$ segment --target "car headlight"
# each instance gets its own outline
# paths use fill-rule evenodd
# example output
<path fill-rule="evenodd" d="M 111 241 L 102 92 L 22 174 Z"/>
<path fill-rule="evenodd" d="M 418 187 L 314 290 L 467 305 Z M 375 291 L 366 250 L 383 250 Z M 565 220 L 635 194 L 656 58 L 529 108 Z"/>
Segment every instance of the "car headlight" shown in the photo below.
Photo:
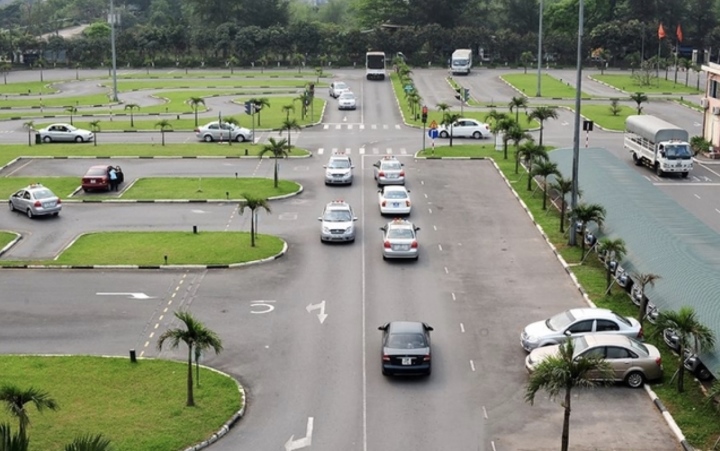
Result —
<path fill-rule="evenodd" d="M 323 233 L 330 233 L 330 229 L 328 227 L 324 226 L 322 228 Z"/>
<path fill-rule="evenodd" d="M 539 337 L 533 336 L 526 336 L 525 340 L 530 343 L 536 343 L 539 341 Z"/>

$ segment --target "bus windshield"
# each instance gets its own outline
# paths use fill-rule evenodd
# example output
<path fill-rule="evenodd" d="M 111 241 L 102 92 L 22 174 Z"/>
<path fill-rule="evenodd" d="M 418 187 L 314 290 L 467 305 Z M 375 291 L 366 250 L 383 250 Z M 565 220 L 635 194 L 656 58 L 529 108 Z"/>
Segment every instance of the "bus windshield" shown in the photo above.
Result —
<path fill-rule="evenodd" d="M 385 58 L 384 54 L 366 54 L 366 67 L 369 69 L 385 69 Z"/>

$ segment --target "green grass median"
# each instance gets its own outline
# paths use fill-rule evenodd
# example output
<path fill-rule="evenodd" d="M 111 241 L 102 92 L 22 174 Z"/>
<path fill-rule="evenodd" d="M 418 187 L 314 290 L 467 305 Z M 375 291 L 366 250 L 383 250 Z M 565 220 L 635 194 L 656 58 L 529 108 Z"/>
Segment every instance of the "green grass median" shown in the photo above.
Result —
<path fill-rule="evenodd" d="M 690 86 L 685 86 L 683 82 L 674 83 L 672 80 L 664 80 L 661 73 L 661 78 L 655 78 L 653 70 L 653 75 L 649 80 L 649 84 L 642 84 L 630 74 L 613 74 L 593 75 L 591 78 L 608 84 L 618 89 L 631 94 L 637 92 L 642 92 L 646 94 L 697 94 L 703 92 Z"/>
<path fill-rule="evenodd" d="M 566 81 L 561 80 L 547 74 L 542 74 L 541 81 L 541 90 L 542 98 L 575 98 L 576 94 L 576 90 Z M 512 74 L 504 74 L 500 77 L 522 93 L 529 97 L 534 97 L 537 92 L 537 74 L 530 74 L 514 73 Z M 588 98 L 592 96 L 581 92 L 582 98 Z"/>
<path fill-rule="evenodd" d="M 122 91 L 153 89 L 158 90 L 178 88 L 196 89 L 201 88 L 233 88 L 237 89 L 250 88 L 291 88 L 304 89 L 308 83 L 315 80 L 295 79 L 271 79 L 267 78 L 263 79 L 204 79 L 190 80 L 192 79 L 180 80 L 166 79 L 154 81 L 154 80 L 118 80 L 118 89 Z M 111 81 L 103 81 L 100 86 L 108 87 L 112 87 Z M 317 88 L 321 84 L 316 84 Z"/>
<path fill-rule="evenodd" d="M 2 249 L 16 238 L 18 236 L 14 233 L 12 233 L 1 231 L 0 231 L 0 249 Z"/>
<path fill-rule="evenodd" d="M 20 96 L 53 94 L 59 91 L 53 87 L 49 83 L 59 83 L 59 81 L 45 81 L 43 82 L 39 81 L 40 76 L 38 71 L 37 76 L 38 81 L 10 83 L 6 84 L 0 84 L 0 95 Z"/>
<path fill-rule="evenodd" d="M 0 356 L 0 384 L 10 383 L 24 390 L 32 387 L 47 393 L 57 402 L 59 409 L 38 411 L 30 406 L 28 413 L 31 420 L 28 430 L 31 451 L 60 451 L 77 436 L 88 434 L 101 434 L 110 441 L 113 451 L 162 450 L 180 450 L 207 439 L 223 425 L 244 403 L 235 381 L 214 371 L 201 368 L 200 387 L 194 390 L 196 407 L 185 407 L 187 363 L 161 360 L 139 360 L 134 365 L 129 359 L 82 356 L 5 356 Z M 8 423 L 17 431 L 17 420 L 2 409 L 0 413 L 0 423 Z"/>
<path fill-rule="evenodd" d="M 637 114 L 637 109 L 624 105 L 619 105 L 620 109 L 617 115 L 613 115 L 609 104 L 588 104 L 586 103 L 581 106 L 581 114 L 591 120 L 601 127 L 607 130 L 618 131 L 623 131 L 625 128 L 625 122 L 627 117 L 631 115 Z"/>

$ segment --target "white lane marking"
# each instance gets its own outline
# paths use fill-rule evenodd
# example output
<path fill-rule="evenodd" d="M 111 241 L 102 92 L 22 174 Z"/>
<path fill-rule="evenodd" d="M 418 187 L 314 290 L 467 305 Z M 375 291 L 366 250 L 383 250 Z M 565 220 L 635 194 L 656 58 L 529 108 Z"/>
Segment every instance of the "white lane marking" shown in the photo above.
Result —
<path fill-rule="evenodd" d="M 720 213 L 720 209 L 716 209 L 714 210 L 718 213 Z"/>
<path fill-rule="evenodd" d="M 428 195 L 425 193 L 424 195 L 427 200 L 428 196 Z"/>
<path fill-rule="evenodd" d="M 309 313 L 314 310 L 320 310 L 320 313 L 317 314 L 318 319 L 322 325 L 324 322 L 324 320 L 329 316 L 325 313 L 325 309 L 326 301 L 324 300 L 317 304 L 308 304 L 306 307 L 306 311 Z"/>
<path fill-rule="evenodd" d="M 421 185 L 424 185 L 424 181 L 425 180 L 421 181 Z"/>
<path fill-rule="evenodd" d="M 396 129 L 400 130 L 401 128 L 402 127 L 398 124 L 396 124 L 395 127 Z"/>
<path fill-rule="evenodd" d="M 456 300 L 456 296 L 454 292 L 452 293 L 451 294 L 452 300 L 454 301 Z"/>
<path fill-rule="evenodd" d="M 428 210 L 430 214 L 432 214 L 432 210 L 430 207 Z"/>
<path fill-rule="evenodd" d="M 342 124 L 337 124 L 335 128 L 336 130 L 340 130 L 342 126 Z"/>
<path fill-rule="evenodd" d="M 447 267 L 444 267 L 444 270 L 446 274 L 449 274 L 449 271 Z"/>
<path fill-rule="evenodd" d="M 360 130 L 364 130 L 365 126 L 364 124 L 360 124 L 359 127 Z"/>
<path fill-rule="evenodd" d="M 698 194 L 694 194 L 694 195 L 697 199 L 701 199 L 701 198 Z"/>
<path fill-rule="evenodd" d="M 284 446 L 286 451 L 292 451 L 303 448 L 310 447 L 312 443 L 312 435 L 314 423 L 314 417 L 308 417 L 305 437 L 297 440 L 293 440 L 295 435 L 291 435 L 291 436 Z"/>
<path fill-rule="evenodd" d="M 443 249 L 441 244 L 438 244 L 438 247 L 441 252 Z"/>
<path fill-rule="evenodd" d="M 433 228 L 436 232 L 437 230 L 437 226 L 433 225 Z"/>
<path fill-rule="evenodd" d="M 324 148 L 319 148 L 317 151 L 317 153 L 318 155 L 322 155 L 324 152 Z"/>
<path fill-rule="evenodd" d="M 329 129 L 329 124 L 324 124 L 323 129 L 325 130 Z"/>
<path fill-rule="evenodd" d="M 461 333 L 465 333 L 465 330 L 464 325 L 465 324 L 461 323 L 460 324 Z"/>
<path fill-rule="evenodd" d="M 470 363 L 471 369 L 474 373 L 476 371 L 475 368 L 475 366 L 473 360 L 470 360 Z"/>
<path fill-rule="evenodd" d="M 492 450 L 495 451 L 497 451 L 496 448 L 494 441 L 491 441 Z"/>
<path fill-rule="evenodd" d="M 352 149 L 350 148 L 346 148 L 345 151 L 347 154 L 350 154 Z"/>
<path fill-rule="evenodd" d="M 483 411 L 483 414 L 485 419 L 488 419 L 488 416 L 487 411 L 485 406 L 482 407 Z"/>
<path fill-rule="evenodd" d="M 376 124 L 372 124 L 371 127 L 371 129 L 375 130 L 376 128 L 377 130 L 377 126 Z"/>

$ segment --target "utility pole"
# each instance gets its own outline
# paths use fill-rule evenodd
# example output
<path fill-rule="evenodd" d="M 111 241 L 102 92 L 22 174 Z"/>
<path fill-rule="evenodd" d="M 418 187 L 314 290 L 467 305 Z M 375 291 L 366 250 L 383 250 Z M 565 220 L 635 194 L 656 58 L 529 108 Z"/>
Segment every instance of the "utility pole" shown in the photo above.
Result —
<path fill-rule="evenodd" d="M 117 75 L 117 66 L 115 30 L 115 26 L 117 19 L 114 9 L 114 0 L 110 0 L 110 8 L 109 21 L 111 25 L 111 41 L 112 63 L 113 92 L 112 99 L 113 102 L 118 102 Z"/>
<path fill-rule="evenodd" d="M 582 46 L 584 14 L 584 0 L 579 0 L 579 19 L 577 43 L 576 91 L 575 106 L 575 116 L 573 146 L 572 180 L 571 201 L 571 211 L 572 211 L 570 228 L 569 233 L 569 245 L 574 246 L 577 244 L 576 222 L 577 220 L 574 213 L 578 203 L 579 185 L 578 181 L 579 165 L 580 132 L 581 120 L 580 112 L 581 102 L 582 61 Z"/>
<path fill-rule="evenodd" d="M 539 13 L 538 45 L 537 60 L 537 88 L 536 97 L 541 97 L 541 89 L 542 67 L 542 48 L 543 26 L 543 14 L 544 10 L 543 5 L 543 0 L 540 0 Z"/>

